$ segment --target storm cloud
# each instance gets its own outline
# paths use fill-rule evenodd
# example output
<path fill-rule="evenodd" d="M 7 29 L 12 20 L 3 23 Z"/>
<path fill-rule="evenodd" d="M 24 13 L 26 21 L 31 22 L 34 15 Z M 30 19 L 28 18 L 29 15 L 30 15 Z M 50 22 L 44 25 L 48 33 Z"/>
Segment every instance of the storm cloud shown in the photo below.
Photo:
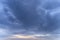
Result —
<path fill-rule="evenodd" d="M 26 36 L 26 35 L 29 35 L 30 36 L 30 35 L 34 35 L 35 34 L 34 38 L 37 35 L 38 40 L 40 40 L 39 38 L 40 38 L 40 35 L 41 37 L 43 36 L 45 36 L 44 38 L 46 38 L 46 40 L 48 40 L 48 37 L 50 38 L 51 36 L 49 36 L 46 38 L 46 36 L 45 36 L 46 34 L 50 34 L 53 35 L 54 38 L 54 35 L 53 34 L 60 34 L 59 30 L 60 30 L 60 1 L 59 0 L 0 0 L 0 31 L 1 33 L 0 33 L 0 38 L 2 38 L 2 37 L 11 36 L 11 35 L 19 35 L 22 34 Z M 41 40 L 44 40 L 44 39 L 41 39 Z M 38 33 L 39 35 L 37 35 Z M 43 35 L 41 36 L 41 34 Z M 51 39 L 49 39 L 49 40 L 51 40 Z M 60 36 L 60 35 L 59 36 Z M 21 36 L 22 37 L 22 36 Z M 56 37 L 56 36 L 55 37 Z M 3 39 L 2 39 L 3 40 Z M 5 39 L 4 40 L 5 40 Z M 8 39 L 7 39 L 8 40 Z M 16 39 L 15 40 L 16 40 Z M 35 40 L 35 39 L 34 40 Z M 54 39 L 55 40 L 55 39 Z"/>
<path fill-rule="evenodd" d="M 58 0 L 0 0 L 0 40 L 60 40 L 60 1 Z"/>
<path fill-rule="evenodd" d="M 9 27 L 12 28 L 13 30 L 15 29 L 15 30 L 20 30 L 20 29 L 28 30 L 28 31 L 34 31 L 34 32 L 47 32 L 47 33 L 52 32 L 54 31 L 60 27 L 58 26 L 60 22 L 58 21 L 60 19 L 58 17 L 60 15 L 59 13 L 60 13 L 60 12 L 57 12 L 57 10 L 59 10 L 59 9 L 57 9 L 59 7 L 60 4 L 59 1 L 57 1 L 56 0 L 54 1 L 54 0 L 51 0 L 51 1 L 45 0 L 44 2 L 43 0 L 9 0 L 7 1 L 7 5 L 12 10 L 12 14 L 16 17 L 16 19 L 13 18 L 13 19 L 10 19 L 11 21 L 14 21 L 15 20 L 15 21 L 18 20 L 18 22 L 17 22 L 19 24 L 19 26 L 16 26 L 17 25 Z M 54 14 L 53 12 L 55 12 Z M 54 10 L 56 10 L 54 11 Z M 13 28 L 15 28 L 13 29 Z M 56 12 L 55 12 L 56 11 Z"/>

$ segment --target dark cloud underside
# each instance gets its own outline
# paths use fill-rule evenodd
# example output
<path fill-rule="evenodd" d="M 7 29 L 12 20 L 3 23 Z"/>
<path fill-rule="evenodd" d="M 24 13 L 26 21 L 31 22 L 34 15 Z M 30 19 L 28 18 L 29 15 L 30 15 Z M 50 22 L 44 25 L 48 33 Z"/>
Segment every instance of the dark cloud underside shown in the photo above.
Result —
<path fill-rule="evenodd" d="M 59 3 L 56 2 L 56 1 L 52 1 L 52 2 L 51 1 L 46 1 L 44 2 L 42 0 L 8 0 L 7 3 L 10 9 L 12 9 L 13 13 L 17 19 L 17 20 L 19 20 L 20 24 L 22 23 L 22 26 L 21 25 L 20 26 L 17 26 L 15 27 L 15 26 L 11 27 L 12 29 L 14 30 L 14 29 L 17 30 L 17 29 L 20 30 L 22 28 L 22 29 L 25 29 L 29 31 L 36 31 L 37 32 L 38 31 L 38 32 L 51 32 L 55 30 L 58 29 L 59 26 L 58 26 L 57 16 L 53 16 L 53 17 L 50 15 L 50 13 L 52 9 L 55 9 L 55 8 L 59 7 Z M 48 12 L 45 13 L 46 9 Z M 38 9 L 38 7 L 42 7 Z M 43 4 L 42 6 L 41 4 Z M 9 19 L 12 20 L 12 19 Z M 43 8 L 41 9 L 41 8 Z M 13 28 L 15 28 L 13 29 Z M 56 5 L 55 5 L 56 4 Z M 50 5 L 50 6 L 49 5 Z M 37 9 L 38 9 L 38 10 Z M 49 11 L 48 10 L 49 10 Z M 58 14 L 59 15 L 59 14 Z"/>

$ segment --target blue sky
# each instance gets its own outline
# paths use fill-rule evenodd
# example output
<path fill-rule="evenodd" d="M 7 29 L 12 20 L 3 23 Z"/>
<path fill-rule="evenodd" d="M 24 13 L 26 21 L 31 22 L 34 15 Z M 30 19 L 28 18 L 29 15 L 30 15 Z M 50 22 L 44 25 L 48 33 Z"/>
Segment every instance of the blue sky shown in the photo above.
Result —
<path fill-rule="evenodd" d="M 0 0 L 0 40 L 60 40 L 60 1 L 58 0 Z"/>

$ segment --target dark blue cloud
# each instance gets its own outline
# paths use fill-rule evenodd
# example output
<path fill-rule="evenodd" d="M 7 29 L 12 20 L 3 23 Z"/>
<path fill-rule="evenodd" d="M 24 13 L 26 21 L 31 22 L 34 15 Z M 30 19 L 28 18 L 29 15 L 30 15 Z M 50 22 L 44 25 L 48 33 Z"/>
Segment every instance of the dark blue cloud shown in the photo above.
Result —
<path fill-rule="evenodd" d="M 59 7 L 59 3 L 58 3 L 55 1 L 45 1 L 45 2 L 42 0 L 43 1 L 39 0 L 7 0 L 6 4 L 6 8 L 4 8 L 4 12 L 5 11 L 3 14 L 7 16 L 6 21 L 3 21 L 6 19 L 2 19 L 0 23 L 1 24 L 7 25 L 9 27 L 7 27 L 11 32 L 16 33 L 22 33 L 22 34 L 26 33 L 27 34 L 28 33 L 29 35 L 29 31 L 31 33 L 37 33 L 35 32 L 40 33 L 50 33 L 54 31 L 60 27 L 58 26 L 60 22 L 59 21 L 60 19 L 56 16 L 59 16 L 59 14 L 57 14 L 57 11 L 56 14 L 51 15 L 51 13 L 55 12 L 55 11 L 52 10 L 55 9 L 56 11 L 59 9 L 56 10 L 55 8 Z M 55 6 L 55 4 L 56 4 L 56 5 Z M 39 8 L 38 9 L 38 7 L 39 7 Z M 47 11 L 47 12 L 46 13 L 46 11 Z M 5 27 L 4 26 L 4 28 L 5 28 Z"/>
<path fill-rule="evenodd" d="M 28 1 L 26 0 L 27 1 L 22 0 L 18 1 L 19 0 L 8 0 L 8 6 L 12 9 L 14 13 L 13 13 L 17 18 L 17 19 L 23 23 L 23 27 L 22 28 L 27 30 L 31 29 L 34 29 L 36 32 L 36 29 L 39 33 L 39 31 L 46 32 L 51 32 L 57 29 L 58 28 L 57 23 L 57 19 L 55 17 L 51 17 L 49 10 L 46 14 L 45 11 L 46 10 L 40 9 L 39 8 L 40 12 L 40 15 L 38 14 L 39 12 L 36 11 L 38 10 L 36 10 L 39 5 L 38 2 L 39 0 L 36 1 L 36 0 L 31 1 L 33 0 Z M 46 1 L 48 2 L 44 3 L 46 4 L 41 7 L 47 10 L 48 9 L 52 9 L 58 7 L 59 7 L 59 3 L 53 2 Z M 19 29 L 19 27 L 16 28 Z M 13 26 L 12 28 L 14 28 Z M 41 4 L 40 3 L 40 5 L 41 5 Z M 56 5 L 55 6 L 55 4 L 56 4 Z M 50 6 L 49 7 L 49 5 L 50 5 Z M 20 26 L 20 28 L 21 28 L 21 27 Z M 34 30 L 32 30 L 32 31 L 33 31 Z"/>

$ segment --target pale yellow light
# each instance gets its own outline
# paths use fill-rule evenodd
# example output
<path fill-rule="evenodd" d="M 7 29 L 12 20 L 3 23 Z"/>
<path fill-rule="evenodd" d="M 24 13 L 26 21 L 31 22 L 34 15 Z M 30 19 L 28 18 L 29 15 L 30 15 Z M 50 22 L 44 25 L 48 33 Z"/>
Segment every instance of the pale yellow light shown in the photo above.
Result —
<path fill-rule="evenodd" d="M 32 38 L 32 36 L 27 36 L 17 35 L 13 35 L 13 37 L 18 38 Z"/>
<path fill-rule="evenodd" d="M 25 39 L 33 38 L 33 36 L 28 36 L 18 35 L 14 35 L 9 38 L 27 38 Z"/>

